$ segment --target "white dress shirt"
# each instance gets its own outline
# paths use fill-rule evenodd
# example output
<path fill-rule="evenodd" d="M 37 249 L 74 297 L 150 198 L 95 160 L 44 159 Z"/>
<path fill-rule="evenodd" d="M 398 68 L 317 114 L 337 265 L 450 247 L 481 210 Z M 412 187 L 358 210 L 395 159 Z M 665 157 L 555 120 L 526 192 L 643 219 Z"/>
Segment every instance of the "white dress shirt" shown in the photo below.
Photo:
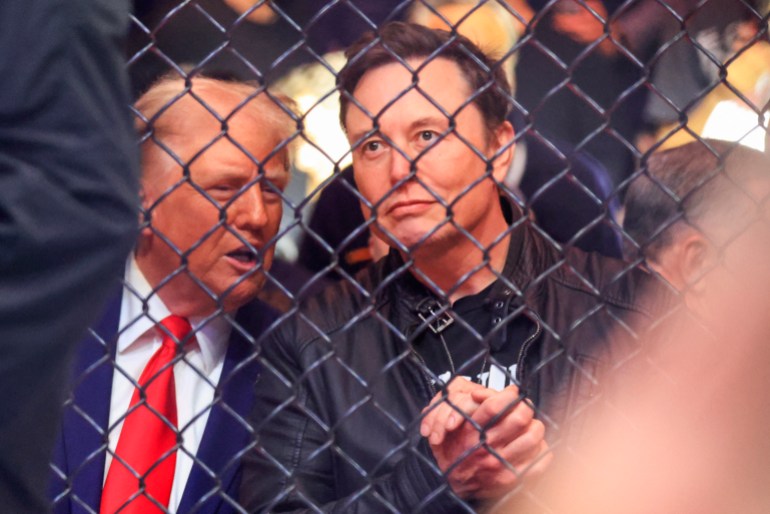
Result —
<path fill-rule="evenodd" d="M 231 329 L 230 323 L 221 316 L 210 320 L 202 325 L 206 318 L 189 318 L 197 341 L 186 344 L 184 358 L 175 364 L 174 369 L 177 405 L 178 428 L 182 435 L 184 451 L 177 451 L 175 473 L 169 504 L 169 512 L 174 513 L 180 503 L 193 463 L 191 456 L 196 454 L 204 432 L 216 386 L 220 377 Z M 121 305 L 119 331 L 111 396 L 109 426 L 109 449 L 114 453 L 121 431 L 124 417 L 134 391 L 133 381 L 137 381 L 150 358 L 161 345 L 162 337 L 155 325 L 171 314 L 157 294 L 152 294 L 152 289 L 132 256 L 127 263 L 125 277 L 128 287 L 124 287 Z M 112 455 L 108 453 L 106 458 L 104 480 L 112 460 Z"/>

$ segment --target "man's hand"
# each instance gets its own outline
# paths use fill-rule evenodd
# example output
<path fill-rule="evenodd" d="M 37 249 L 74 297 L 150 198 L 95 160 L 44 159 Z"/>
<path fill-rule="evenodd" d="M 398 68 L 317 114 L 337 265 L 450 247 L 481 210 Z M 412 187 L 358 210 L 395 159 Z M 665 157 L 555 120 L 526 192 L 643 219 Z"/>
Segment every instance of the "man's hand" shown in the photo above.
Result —
<path fill-rule="evenodd" d="M 429 406 L 424 410 L 425 416 L 421 425 L 421 434 L 427 437 L 434 455 L 441 470 L 446 473 L 451 486 L 461 498 L 497 499 L 519 484 L 523 475 L 538 477 L 552 460 L 544 436 L 544 425 L 534 417 L 534 412 L 515 385 L 498 392 L 470 382 L 462 378 L 454 378 L 443 393 L 436 394 Z"/>
<path fill-rule="evenodd" d="M 432 446 L 442 444 L 447 434 L 456 430 L 467 421 L 485 399 L 494 394 L 493 390 L 472 382 L 462 377 L 454 377 L 443 391 L 436 394 L 429 405 L 423 411 L 424 416 L 421 426 L 420 434 L 427 438 Z M 475 396 L 471 394 L 475 392 Z"/>

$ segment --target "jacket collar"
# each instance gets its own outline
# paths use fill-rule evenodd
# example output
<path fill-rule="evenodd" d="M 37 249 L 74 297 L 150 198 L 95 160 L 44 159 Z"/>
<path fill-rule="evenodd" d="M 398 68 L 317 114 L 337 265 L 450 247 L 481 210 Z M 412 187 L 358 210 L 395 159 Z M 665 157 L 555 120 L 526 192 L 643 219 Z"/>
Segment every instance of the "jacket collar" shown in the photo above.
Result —
<path fill-rule="evenodd" d="M 505 264 L 499 276 L 502 280 L 498 280 L 493 288 L 491 295 L 496 296 L 503 296 L 503 290 L 508 286 L 514 291 L 523 291 L 528 287 L 532 277 L 531 269 L 538 261 L 525 250 L 527 240 L 532 238 L 528 220 L 520 214 L 507 229 L 510 236 Z M 384 261 L 384 265 L 380 267 L 380 280 L 375 283 L 384 284 L 391 281 L 397 284 L 399 289 L 399 294 L 405 294 L 410 298 L 421 298 L 431 294 L 429 290 L 415 277 L 412 263 L 406 263 L 398 251 L 392 249 Z M 374 293 L 383 300 L 387 289 L 382 287 Z M 506 297 L 512 293 L 505 293 Z"/>
<path fill-rule="evenodd" d="M 503 269 L 491 290 L 488 299 L 496 304 L 502 302 L 507 312 L 541 296 L 541 286 L 544 276 L 543 271 L 548 269 L 552 261 L 541 237 L 535 234 L 528 219 L 514 206 L 511 212 L 519 213 L 507 228 L 510 235 L 508 251 Z M 377 308 L 381 309 L 385 304 L 391 304 L 395 311 L 396 316 L 404 321 L 396 325 L 409 328 L 422 323 L 415 311 L 416 307 L 427 299 L 436 297 L 411 272 L 411 264 L 406 262 L 397 251 L 391 250 L 390 254 L 377 266 L 376 273 L 380 276 L 373 282 L 379 285 L 378 289 L 372 292 L 377 300 Z M 436 298 L 441 313 L 451 307 Z"/>

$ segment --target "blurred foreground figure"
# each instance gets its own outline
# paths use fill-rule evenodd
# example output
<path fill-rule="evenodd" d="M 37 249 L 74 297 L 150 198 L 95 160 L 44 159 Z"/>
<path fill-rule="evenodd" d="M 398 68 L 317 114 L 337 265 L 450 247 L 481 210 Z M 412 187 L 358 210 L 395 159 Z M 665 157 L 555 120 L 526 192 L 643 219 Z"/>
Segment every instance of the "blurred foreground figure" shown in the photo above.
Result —
<path fill-rule="evenodd" d="M 623 229 L 629 237 L 629 258 L 643 257 L 649 267 L 661 275 L 677 290 L 682 292 L 689 308 L 698 311 L 697 300 L 708 284 L 704 276 L 726 255 L 728 244 L 756 219 L 757 211 L 765 208 L 764 203 L 770 189 L 770 165 L 766 156 L 760 152 L 742 147 L 734 143 L 705 139 L 654 154 L 647 160 L 646 169 L 631 184 L 625 201 L 626 211 Z"/>
<path fill-rule="evenodd" d="M 769 182 L 770 163 L 748 149 L 726 148 L 711 141 L 674 149 L 650 159 L 650 166 L 682 165 L 677 156 L 686 156 L 705 167 L 696 173 L 719 176 L 716 187 L 690 193 L 685 200 L 684 215 L 689 216 L 688 201 L 704 194 L 705 202 L 699 230 L 714 235 L 703 252 L 712 255 L 711 264 L 690 280 L 687 290 L 699 299 L 662 323 L 639 361 L 623 376 L 614 376 L 613 386 L 587 415 L 594 420 L 583 444 L 572 449 L 574 458 L 563 463 L 536 492 L 496 509 L 498 513 L 607 514 L 762 514 L 770 512 L 770 441 L 766 435 L 770 417 L 770 375 L 766 372 L 770 359 L 770 301 L 767 294 L 770 284 L 767 256 L 770 251 Z M 761 171 L 764 166 L 764 177 L 754 174 Z"/>
<path fill-rule="evenodd" d="M 247 84 L 208 78 L 163 78 L 137 101 L 138 127 L 142 140 L 142 196 L 146 219 L 135 250 L 126 263 L 123 287 L 114 279 L 113 295 L 93 333 L 80 345 L 76 370 L 77 385 L 65 414 L 60 442 L 54 462 L 52 493 L 56 514 L 97 511 L 101 514 L 175 512 L 221 513 L 235 511 L 234 498 L 240 475 L 238 454 L 249 444 L 249 433 L 242 419 L 251 411 L 258 368 L 254 360 L 255 344 L 276 316 L 270 307 L 254 300 L 264 282 L 271 263 L 282 210 L 282 192 L 289 179 L 288 140 L 295 127 L 285 108 L 263 91 Z"/>
<path fill-rule="evenodd" d="M 0 151 L 0 388 L 3 396 L 0 411 L 0 512 L 38 514 L 46 511 L 45 488 L 49 460 L 67 382 L 67 372 L 73 347 L 96 315 L 109 289 L 108 278 L 117 275 L 136 234 L 137 154 L 129 117 L 121 47 L 128 20 L 128 2 L 81 1 L 3 0 L 0 4 Z"/>
<path fill-rule="evenodd" d="M 611 348 L 607 335 L 614 327 L 642 327 L 655 318 L 654 306 L 637 302 L 637 295 L 661 281 L 621 262 L 571 249 L 561 253 L 533 228 L 503 183 L 513 155 L 513 128 L 506 118 L 511 100 L 505 73 L 465 37 L 409 24 L 393 23 L 363 37 L 347 51 L 348 63 L 338 76 L 341 98 L 341 119 L 352 148 L 355 178 L 365 218 L 373 233 L 391 248 L 388 255 L 350 280 L 346 278 L 311 301 L 263 346 L 264 371 L 257 386 L 257 403 L 252 419 L 258 447 L 245 456 L 241 499 L 249 511 L 404 512 L 469 512 L 489 506 L 522 484 L 522 479 L 540 475 L 551 460 L 551 448 L 565 441 L 572 421 L 592 395 L 597 370 L 606 361 L 634 350 L 630 331 Z"/>

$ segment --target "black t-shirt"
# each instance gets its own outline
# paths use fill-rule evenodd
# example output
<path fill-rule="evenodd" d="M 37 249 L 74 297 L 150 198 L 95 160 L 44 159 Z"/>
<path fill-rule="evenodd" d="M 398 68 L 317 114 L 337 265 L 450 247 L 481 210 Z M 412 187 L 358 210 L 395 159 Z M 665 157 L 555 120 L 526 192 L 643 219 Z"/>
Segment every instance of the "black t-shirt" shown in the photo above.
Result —
<path fill-rule="evenodd" d="M 422 325 L 413 342 L 414 347 L 436 382 L 447 383 L 452 375 L 459 375 L 497 391 L 516 382 L 516 368 L 522 346 L 532 332 L 532 325 L 528 318 L 509 314 L 507 301 L 490 299 L 490 294 L 495 287 L 494 283 L 481 292 L 458 299 L 451 307 L 444 310 L 437 299 L 426 300 L 419 308 L 424 317 L 433 321 Z M 431 318 L 431 311 L 442 314 Z M 441 325 L 448 322 L 451 317 L 451 323 L 439 329 Z M 438 328 L 438 333 L 429 327 Z"/>

